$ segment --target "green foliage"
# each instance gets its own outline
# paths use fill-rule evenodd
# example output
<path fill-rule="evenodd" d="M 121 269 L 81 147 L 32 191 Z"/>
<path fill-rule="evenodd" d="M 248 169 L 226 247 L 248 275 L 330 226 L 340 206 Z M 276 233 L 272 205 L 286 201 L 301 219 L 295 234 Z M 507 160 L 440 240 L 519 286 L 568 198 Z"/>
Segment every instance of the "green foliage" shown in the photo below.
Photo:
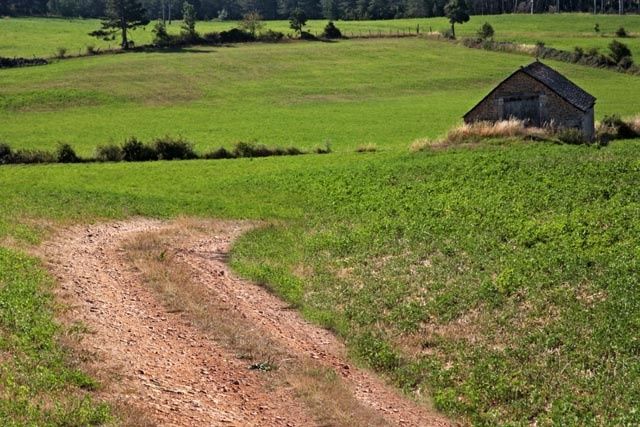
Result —
<path fill-rule="evenodd" d="M 193 5 L 186 0 L 183 4 L 182 12 L 183 16 L 183 22 L 181 27 L 182 31 L 182 35 L 186 38 L 190 40 L 194 40 L 198 38 L 197 33 L 195 29 L 196 21 L 196 11 Z"/>
<path fill-rule="evenodd" d="M 342 38 L 342 34 L 340 30 L 336 27 L 333 21 L 329 21 L 325 27 L 322 34 L 322 37 L 329 39 L 337 39 Z"/>
<path fill-rule="evenodd" d="M 615 35 L 618 37 L 623 37 L 621 38 L 627 37 L 627 32 L 624 27 L 620 27 L 616 30 Z"/>
<path fill-rule="evenodd" d="M 96 160 L 104 162 L 115 162 L 123 160 L 123 151 L 121 147 L 115 144 L 109 144 L 107 145 L 102 145 L 97 147 L 95 156 Z"/>
<path fill-rule="evenodd" d="M 466 0 L 450 0 L 445 6 L 444 10 L 446 18 L 448 18 L 451 25 L 452 38 L 456 39 L 455 30 L 455 23 L 462 24 L 470 20 L 469 9 L 468 5 Z"/>
<path fill-rule="evenodd" d="M 308 19 L 306 14 L 301 8 L 295 8 L 291 13 L 289 20 L 289 27 L 300 34 L 301 34 L 303 29 L 306 25 Z"/>
<path fill-rule="evenodd" d="M 494 35 L 494 30 L 492 26 L 487 22 L 485 22 L 478 31 L 478 37 L 483 40 L 492 39 Z"/>
<path fill-rule="evenodd" d="M 63 47 L 58 47 L 56 50 L 55 58 L 61 59 L 65 58 L 67 52 L 67 48 Z"/>
<path fill-rule="evenodd" d="M 609 45 L 610 55 L 613 62 L 617 64 L 621 64 L 627 57 L 627 60 L 631 60 L 631 52 L 627 45 L 616 40 L 613 40 Z"/>
<path fill-rule="evenodd" d="M 165 23 L 159 20 L 154 26 L 153 30 L 152 28 L 153 38 L 152 42 L 155 46 L 164 47 L 172 45 L 173 37 L 168 34 Z"/>
<path fill-rule="evenodd" d="M 131 137 L 125 141 L 122 147 L 122 159 L 125 161 L 133 161 L 137 162 L 144 161 L 156 160 L 158 156 L 154 148 L 146 144 L 134 137 Z"/>
<path fill-rule="evenodd" d="M 73 148 L 68 144 L 59 144 L 56 150 L 55 156 L 56 160 L 60 163 L 76 163 L 80 161 L 80 158 L 76 154 Z"/>
<path fill-rule="evenodd" d="M 168 136 L 161 138 L 156 138 L 152 143 L 152 147 L 158 160 L 173 160 L 177 159 L 184 160 L 194 159 L 198 157 L 193 148 L 193 144 L 181 138 L 175 138 Z"/>
<path fill-rule="evenodd" d="M 5 425 L 37 425 L 42 426 L 79 425 L 100 425 L 112 421 L 107 405 L 92 401 L 87 392 L 98 386 L 93 380 L 71 366 L 64 351 L 57 343 L 57 335 L 60 329 L 54 321 L 52 297 L 50 291 L 50 280 L 40 269 L 37 261 L 8 250 L 0 248 L 0 337 L 0 352 L 6 355 L 0 368 L 0 387 L 3 391 L 0 397 L 0 417 Z M 55 399 L 55 404 L 43 399 L 43 395 Z"/>
<path fill-rule="evenodd" d="M 240 23 L 240 27 L 255 37 L 264 27 L 263 17 L 256 11 L 252 11 L 243 15 L 243 19 Z"/>
<path fill-rule="evenodd" d="M 115 40 L 115 35 L 119 33 L 121 38 L 121 45 L 122 49 L 128 49 L 133 46 L 132 42 L 128 39 L 128 31 L 142 26 L 146 26 L 149 22 L 144 8 L 138 0 L 107 0 L 105 13 L 106 17 L 101 22 L 101 28 L 90 33 L 88 35 L 108 41 Z"/>

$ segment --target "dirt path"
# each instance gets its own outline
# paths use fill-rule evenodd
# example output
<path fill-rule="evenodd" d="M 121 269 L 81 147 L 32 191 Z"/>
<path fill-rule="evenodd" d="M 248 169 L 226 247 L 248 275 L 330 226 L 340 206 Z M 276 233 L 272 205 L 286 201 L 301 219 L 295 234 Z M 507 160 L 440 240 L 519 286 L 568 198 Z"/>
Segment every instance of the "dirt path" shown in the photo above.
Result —
<path fill-rule="evenodd" d="M 291 385 L 273 380 L 268 373 L 247 369 L 247 362 L 240 359 L 226 346 L 217 342 L 193 324 L 185 313 L 168 310 L 156 293 L 145 284 L 141 272 L 134 269 L 122 246 L 124 241 L 142 233 L 158 233 L 178 227 L 175 223 L 141 219 L 66 229 L 41 247 L 41 252 L 50 270 L 59 280 L 59 297 L 71 307 L 64 317 L 82 322 L 91 331 L 82 338 L 82 348 L 92 353 L 93 369 L 112 379 L 101 393 L 108 400 L 120 403 L 120 407 L 140 408 L 150 425 L 194 426 L 199 425 L 274 426 L 319 426 L 318 418 Z M 445 426 L 452 425 L 439 415 L 408 400 L 369 372 L 350 365 L 345 356 L 344 346 L 329 332 L 308 323 L 284 303 L 261 287 L 235 277 L 224 261 L 234 239 L 251 226 L 245 223 L 215 222 L 206 233 L 175 233 L 175 258 L 189 270 L 193 281 L 208 290 L 218 301 L 246 319 L 246 325 L 269 339 L 293 359 L 307 359 L 334 371 L 359 404 L 373 412 L 389 425 L 424 426 Z"/>

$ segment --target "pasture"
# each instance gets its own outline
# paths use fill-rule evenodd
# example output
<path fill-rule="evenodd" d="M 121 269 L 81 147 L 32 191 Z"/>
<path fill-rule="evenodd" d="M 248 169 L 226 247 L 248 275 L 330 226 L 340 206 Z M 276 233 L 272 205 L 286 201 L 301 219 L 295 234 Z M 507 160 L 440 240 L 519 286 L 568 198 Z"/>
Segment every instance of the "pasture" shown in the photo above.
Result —
<path fill-rule="evenodd" d="M 230 263 L 239 274 L 263 283 L 312 320 L 338 333 L 347 343 L 355 360 L 380 372 L 401 389 L 417 397 L 429 396 L 438 410 L 468 425 L 630 425 L 640 423 L 639 292 L 640 140 L 617 141 L 606 147 L 559 145 L 544 142 L 493 141 L 471 148 L 409 153 L 408 146 L 415 138 L 441 135 L 498 82 L 530 57 L 472 50 L 435 41 L 409 38 L 318 43 L 255 44 L 77 58 L 39 67 L 0 71 L 0 139 L 16 148 L 52 148 L 59 142 L 69 142 L 82 154 L 90 154 L 97 145 L 134 136 L 146 139 L 167 134 L 191 139 L 199 151 L 244 140 L 306 148 L 331 142 L 333 154 L 279 158 L 173 162 L 0 166 L 0 361 L 0 418 L 16 425 L 81 425 L 112 421 L 114 413 L 92 397 L 99 384 L 78 370 L 59 339 L 83 332 L 60 329 L 52 319 L 58 308 L 51 297 L 52 279 L 44 273 L 39 260 L 24 254 L 61 226 L 137 216 L 164 218 L 187 216 L 263 220 L 266 226 L 244 235 L 235 245 Z M 640 88 L 637 77 L 570 64 L 549 62 L 598 98 L 596 114 L 637 114 Z M 357 145 L 376 143 L 377 153 L 353 153 Z M 18 49 L 46 49 L 33 39 Z M 478 27 L 485 18 L 475 17 L 462 30 Z M 29 20 L 2 20 L 0 25 L 24 23 Z M 59 24 L 94 26 L 90 21 Z"/>
<path fill-rule="evenodd" d="M 491 23 L 496 32 L 495 39 L 533 44 L 541 41 L 552 47 L 572 51 L 576 45 L 584 49 L 599 48 L 601 52 L 607 52 L 607 46 L 614 37 L 614 31 L 623 26 L 631 36 L 623 41 L 629 45 L 635 57 L 640 57 L 640 15 L 597 15 L 582 13 L 566 14 L 539 15 L 517 14 L 474 16 L 468 23 L 458 26 L 457 31 L 460 37 L 473 37 L 484 22 Z M 115 42 L 106 42 L 87 35 L 99 27 L 99 20 L 90 19 L 28 18 L 0 18 L 0 56 L 53 57 L 59 47 L 65 47 L 71 56 L 85 52 L 88 45 L 104 49 L 115 46 Z M 446 18 L 419 18 L 376 21 L 337 21 L 336 25 L 348 36 L 362 36 L 402 32 L 415 32 L 418 26 L 422 32 L 446 30 L 450 26 Z M 238 25 L 236 21 L 200 21 L 195 28 L 202 33 L 227 30 Z M 138 45 L 151 43 L 152 37 L 151 24 L 145 28 L 135 30 L 132 34 L 133 39 Z M 265 28 L 292 34 L 288 21 L 265 21 Z M 326 24 L 327 20 L 309 20 L 307 28 L 310 32 L 320 34 Z M 168 28 L 169 32 L 177 34 L 180 30 L 181 21 L 174 21 Z M 601 32 L 596 33 L 593 28 L 598 22 Z"/>
<path fill-rule="evenodd" d="M 66 60 L 42 67 L 3 70 L 0 94 L 0 139 L 16 148 L 53 148 L 60 142 L 71 143 L 82 155 L 90 155 L 99 144 L 120 143 L 131 135 L 145 140 L 166 135 L 182 136 L 194 142 L 198 151 L 242 141 L 257 141 L 263 144 L 311 148 L 329 143 L 335 151 L 350 151 L 362 144 L 375 144 L 382 149 L 404 150 L 416 138 L 438 136 L 460 121 L 461 116 L 499 82 L 519 66 L 531 62 L 531 57 L 480 51 L 434 41 L 411 39 L 355 40 L 328 43 L 246 44 L 213 48 L 193 48 L 170 52 L 111 55 Z M 596 110 L 598 119 L 606 114 L 633 115 L 636 111 L 640 88 L 634 77 L 614 72 L 567 64 L 549 62 L 598 98 Z"/>

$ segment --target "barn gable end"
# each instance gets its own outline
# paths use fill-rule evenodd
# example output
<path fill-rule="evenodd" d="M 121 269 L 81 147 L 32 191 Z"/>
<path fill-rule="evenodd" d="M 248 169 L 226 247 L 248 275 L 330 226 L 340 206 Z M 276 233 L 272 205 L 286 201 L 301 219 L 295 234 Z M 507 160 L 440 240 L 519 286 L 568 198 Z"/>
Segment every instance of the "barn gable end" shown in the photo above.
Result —
<path fill-rule="evenodd" d="M 594 132 L 594 122 L 593 118 L 595 98 L 546 65 L 537 61 L 516 71 L 498 85 L 464 116 L 465 122 L 488 121 L 497 121 L 512 118 L 522 119 L 535 126 L 542 126 L 552 123 L 556 126 L 564 128 L 578 128 L 589 138 L 593 138 Z"/>

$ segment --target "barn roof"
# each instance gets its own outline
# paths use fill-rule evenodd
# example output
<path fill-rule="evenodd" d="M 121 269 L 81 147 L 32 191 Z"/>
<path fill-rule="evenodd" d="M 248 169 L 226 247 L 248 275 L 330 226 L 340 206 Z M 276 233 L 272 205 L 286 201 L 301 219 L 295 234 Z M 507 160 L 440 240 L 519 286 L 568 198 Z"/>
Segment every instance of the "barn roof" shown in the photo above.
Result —
<path fill-rule="evenodd" d="M 593 106 L 596 99 L 591 95 L 582 89 L 558 72 L 539 61 L 535 61 L 520 70 L 539 81 L 580 110 L 585 111 Z"/>
<path fill-rule="evenodd" d="M 501 82 L 492 90 L 479 102 L 465 114 L 465 118 L 468 115 L 487 99 L 498 87 L 518 73 L 523 72 L 541 83 L 572 105 L 584 112 L 591 108 L 597 99 L 582 89 L 555 70 L 537 60 L 525 67 L 521 67 Z"/>

